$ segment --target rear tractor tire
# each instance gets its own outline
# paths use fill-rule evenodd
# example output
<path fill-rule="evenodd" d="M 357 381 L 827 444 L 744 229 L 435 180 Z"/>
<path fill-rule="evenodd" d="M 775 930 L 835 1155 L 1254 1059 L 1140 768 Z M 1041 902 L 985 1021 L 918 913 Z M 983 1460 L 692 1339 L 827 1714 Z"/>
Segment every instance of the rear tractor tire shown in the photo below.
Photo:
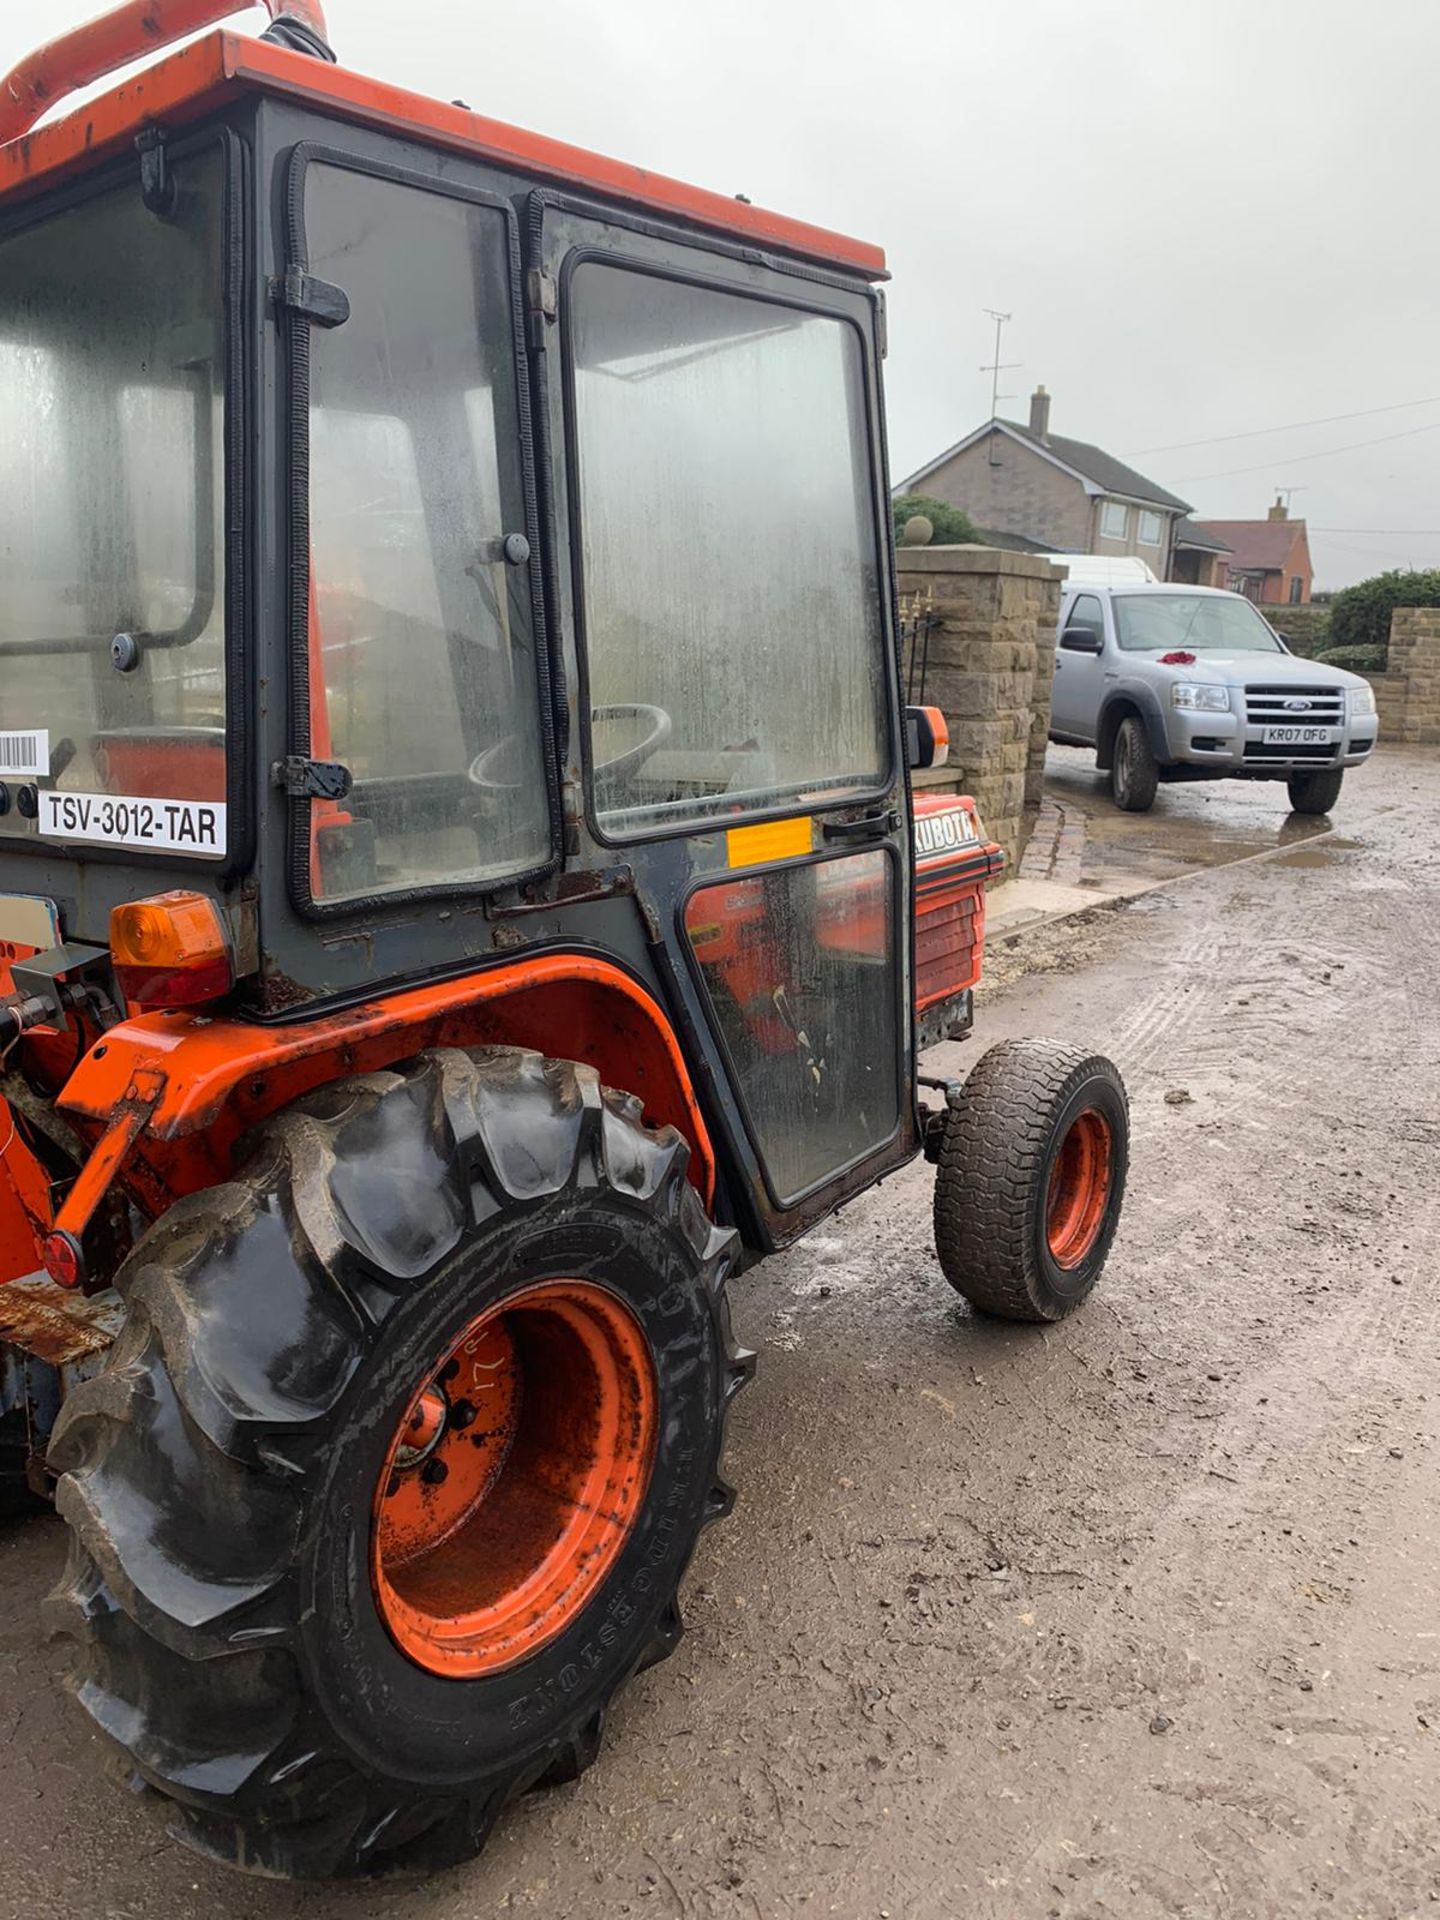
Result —
<path fill-rule="evenodd" d="M 275 1876 L 321 1878 L 444 1866 L 478 1852 L 502 1807 L 524 1788 L 574 1778 L 596 1755 L 609 1702 L 631 1674 L 668 1653 L 680 1634 L 676 1592 L 700 1530 L 733 1502 L 718 1469 L 726 1407 L 752 1366 L 731 1340 L 724 1288 L 735 1237 L 712 1226 L 686 1176 L 688 1147 L 675 1130 L 646 1128 L 637 1099 L 602 1089 L 592 1069 L 499 1049 L 440 1052 L 314 1093 L 267 1128 L 253 1157 L 229 1185 L 180 1201 L 135 1249 L 121 1277 L 129 1315 L 107 1371 L 69 1396 L 51 1447 L 72 1548 L 51 1623 L 76 1649 L 72 1690 L 137 1778 L 171 1801 L 177 1835 L 207 1855 Z"/>
<path fill-rule="evenodd" d="M 1119 809 L 1131 812 L 1147 812 L 1153 805 L 1159 785 L 1159 769 L 1144 721 L 1136 715 L 1129 715 L 1121 721 L 1113 746 L 1110 772 L 1112 798 Z"/>
<path fill-rule="evenodd" d="M 1293 774 L 1286 784 L 1292 811 L 1303 815 L 1314 816 L 1326 815 L 1333 810 L 1340 796 L 1344 773 L 1344 768 Z"/>
<path fill-rule="evenodd" d="M 1102 1271 L 1119 1219 L 1128 1167 L 1128 1105 L 1121 1075 L 1108 1059 L 1062 1043 L 1034 1039 L 1002 1042 L 980 1058 L 946 1115 L 938 1159 L 934 1204 L 936 1248 L 946 1280 L 981 1313 L 1017 1321 L 1055 1322 L 1072 1312 L 1092 1290 Z"/>

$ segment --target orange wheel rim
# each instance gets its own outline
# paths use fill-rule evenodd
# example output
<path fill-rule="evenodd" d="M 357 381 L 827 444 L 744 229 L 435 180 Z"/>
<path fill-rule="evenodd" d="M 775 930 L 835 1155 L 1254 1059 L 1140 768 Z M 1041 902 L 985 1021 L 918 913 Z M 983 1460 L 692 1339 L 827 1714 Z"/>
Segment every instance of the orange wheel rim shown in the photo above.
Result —
<path fill-rule="evenodd" d="M 585 1608 L 633 1531 L 650 1481 L 658 1427 L 657 1388 L 648 1345 L 636 1317 L 618 1298 L 587 1282 L 558 1279 L 525 1288 L 473 1320 L 421 1381 L 392 1439 L 376 1490 L 372 1535 L 372 1580 L 382 1618 L 399 1648 L 425 1669 L 449 1677 L 473 1677 L 517 1664 L 556 1638 Z"/>
<path fill-rule="evenodd" d="M 1078 1265 L 1091 1250 L 1100 1232 L 1111 1187 L 1113 1142 L 1110 1123 L 1097 1109 L 1089 1108 L 1079 1114 L 1068 1129 L 1054 1163 L 1048 1189 L 1046 1215 L 1047 1245 L 1058 1266 L 1069 1269 Z"/>

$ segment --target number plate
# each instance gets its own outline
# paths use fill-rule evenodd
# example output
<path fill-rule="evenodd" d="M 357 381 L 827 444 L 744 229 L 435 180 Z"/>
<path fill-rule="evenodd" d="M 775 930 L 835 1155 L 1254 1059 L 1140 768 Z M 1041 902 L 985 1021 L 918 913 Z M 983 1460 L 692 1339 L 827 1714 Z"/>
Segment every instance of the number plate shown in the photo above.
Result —
<path fill-rule="evenodd" d="M 226 852 L 226 806 L 221 803 L 50 791 L 40 793 L 39 833 L 46 837 L 149 850 L 219 857 Z"/>
<path fill-rule="evenodd" d="M 1336 744 L 1339 738 L 1338 732 L 1332 726 L 1312 725 L 1286 725 L 1266 726 L 1263 731 L 1263 744 L 1276 746 Z"/>

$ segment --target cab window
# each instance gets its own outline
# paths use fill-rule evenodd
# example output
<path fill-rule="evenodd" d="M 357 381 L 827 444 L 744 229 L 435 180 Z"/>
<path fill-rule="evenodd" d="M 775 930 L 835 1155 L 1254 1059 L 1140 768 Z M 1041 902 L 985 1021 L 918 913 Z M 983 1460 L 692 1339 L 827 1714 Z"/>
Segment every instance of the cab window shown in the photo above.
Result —
<path fill-rule="evenodd" d="M 812 805 L 883 786 L 888 774 L 885 643 L 861 335 L 844 320 L 588 258 L 572 272 L 568 304 L 593 807 L 601 830 L 620 838 L 723 815 Z"/>
<path fill-rule="evenodd" d="M 42 791 L 94 797 L 94 819 L 110 800 L 148 823 L 121 841 L 143 846 L 165 816 L 150 803 L 208 801 L 212 831 L 195 844 L 156 837 L 165 850 L 215 858 L 224 854 L 225 746 L 225 160 L 218 144 L 176 159 L 174 216 L 162 220 L 145 207 L 137 185 L 127 184 L 61 208 L 0 239 L 0 778 L 36 780 Z M 0 807 L 0 839 L 45 836 L 59 831 L 44 806 L 38 821 L 12 805 Z M 111 644 L 122 633 L 130 653 L 117 672 Z"/>
<path fill-rule="evenodd" d="M 311 888 L 323 901 L 402 889 L 501 881 L 544 864 L 550 855 L 550 812 L 540 724 L 540 682 L 532 620 L 507 229 L 497 208 L 318 163 L 307 170 L 305 205 L 311 273 L 344 289 L 351 307 L 344 325 L 312 329 L 310 377 L 311 755 L 347 766 L 354 788 L 342 803 L 312 803 Z"/>

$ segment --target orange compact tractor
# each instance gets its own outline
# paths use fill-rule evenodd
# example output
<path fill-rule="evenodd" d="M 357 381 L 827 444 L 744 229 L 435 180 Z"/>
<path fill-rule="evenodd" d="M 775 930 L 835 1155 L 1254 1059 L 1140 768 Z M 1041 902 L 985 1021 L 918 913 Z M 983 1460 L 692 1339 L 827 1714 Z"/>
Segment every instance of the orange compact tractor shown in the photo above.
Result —
<path fill-rule="evenodd" d="M 72 1545 L 52 1614 L 80 1705 L 196 1847 L 247 1868 L 312 1877 L 441 1862 L 473 1853 L 510 1797 L 588 1765 L 617 1688 L 676 1642 L 678 1587 L 700 1530 L 732 1503 L 719 1466 L 725 1409 L 752 1365 L 729 1334 L 726 1282 L 925 1150 L 937 1164 L 936 1236 L 947 1279 L 986 1312 L 1053 1321 L 1093 1286 L 1114 1233 L 1126 1168 L 1126 1099 L 1109 1063 L 1068 1045 L 1000 1045 L 960 1084 L 921 1077 L 916 1052 L 968 1029 L 987 878 L 999 861 L 961 797 L 912 802 L 908 769 L 939 757 L 939 719 L 900 698 L 881 403 L 883 257 L 872 247 L 362 79 L 335 64 L 317 0 L 271 0 L 263 39 L 212 32 L 227 0 L 136 0 L 40 51 L 0 84 L 0 1459 L 12 1502 L 53 1493 Z M 64 96 L 153 54 L 152 64 L 67 113 Z"/>

